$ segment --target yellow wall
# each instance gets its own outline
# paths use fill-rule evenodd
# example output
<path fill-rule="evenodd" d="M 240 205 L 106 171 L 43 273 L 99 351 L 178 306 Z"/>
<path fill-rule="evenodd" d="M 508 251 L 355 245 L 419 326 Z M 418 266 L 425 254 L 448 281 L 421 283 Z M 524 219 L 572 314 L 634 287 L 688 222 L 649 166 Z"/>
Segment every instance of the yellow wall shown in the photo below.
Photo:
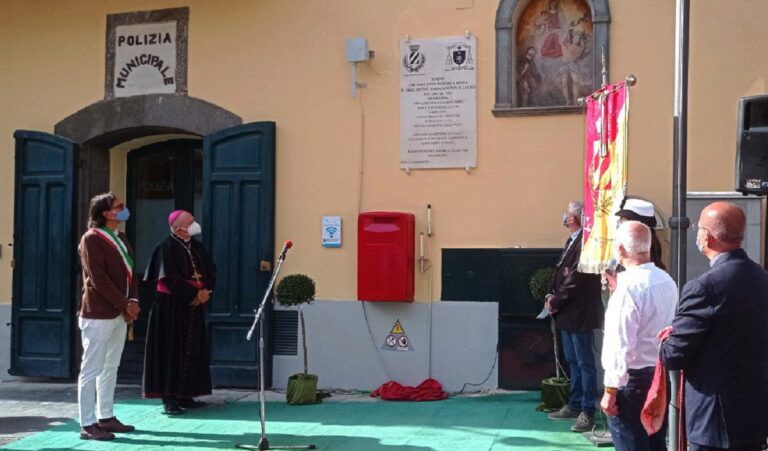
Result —
<path fill-rule="evenodd" d="M 277 122 L 277 244 L 290 237 L 296 244 L 284 272 L 302 271 L 316 277 L 320 299 L 354 299 L 356 295 L 356 217 L 358 210 L 404 210 L 417 215 L 417 232 L 425 230 L 426 204 L 434 206 L 434 234 L 427 246 L 436 276 L 417 275 L 417 300 L 440 294 L 440 249 L 448 247 L 560 247 L 565 235 L 558 218 L 569 198 L 579 197 L 583 131 L 581 115 L 495 118 L 492 114 L 495 84 L 495 15 L 499 0 L 259 0 L 223 1 L 5 0 L 0 18 L 0 196 L 4 214 L 0 218 L 0 241 L 5 245 L 0 260 L 0 302 L 9 303 L 11 287 L 11 255 L 13 187 L 13 130 L 20 129 L 51 131 L 55 122 L 103 97 L 106 14 L 184 6 L 190 7 L 188 94 L 219 105 L 250 121 L 271 120 Z M 768 1 L 750 0 L 707 0 L 693 3 L 691 17 L 690 190 L 732 190 L 737 99 L 741 96 L 764 93 L 768 63 L 749 43 L 761 42 L 768 13 Z M 478 167 L 468 174 L 461 170 L 414 170 L 408 175 L 399 168 L 399 40 L 406 34 L 421 38 L 464 34 L 467 29 L 478 37 Z M 634 72 L 639 81 L 632 91 L 629 192 L 656 201 L 667 216 L 671 213 L 674 4 L 673 0 L 611 1 L 610 68 L 612 81 Z M 349 97 L 350 65 L 345 62 L 345 38 L 364 35 L 377 56 L 369 63 L 360 65 L 359 79 L 369 83 L 356 100 Z M 343 248 L 325 249 L 319 244 L 321 215 L 342 215 L 344 223 Z"/>

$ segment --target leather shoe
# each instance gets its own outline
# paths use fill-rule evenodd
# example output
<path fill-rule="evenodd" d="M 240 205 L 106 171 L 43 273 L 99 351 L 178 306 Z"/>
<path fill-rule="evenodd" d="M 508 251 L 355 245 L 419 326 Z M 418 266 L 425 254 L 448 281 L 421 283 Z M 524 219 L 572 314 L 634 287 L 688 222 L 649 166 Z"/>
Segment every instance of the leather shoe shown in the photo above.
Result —
<path fill-rule="evenodd" d="M 174 398 L 168 399 L 163 399 L 164 409 L 163 413 L 167 415 L 179 415 L 183 413 L 183 412 L 179 405 L 178 400 Z"/>
<path fill-rule="evenodd" d="M 194 400 L 193 398 L 179 398 L 178 403 L 179 407 L 184 408 L 192 408 L 192 409 L 205 407 L 207 404 L 206 402 Z"/>
<path fill-rule="evenodd" d="M 99 427 L 98 422 L 86 427 L 81 427 L 80 434 L 80 438 L 84 440 L 91 440 L 106 441 L 114 439 L 115 435 L 109 432 L 104 430 Z"/>
<path fill-rule="evenodd" d="M 121 422 L 115 417 L 111 417 L 111 418 L 99 420 L 98 422 L 98 426 L 105 431 L 113 433 L 117 432 L 122 433 L 131 432 L 135 430 L 135 427 L 130 425 L 126 425 Z"/>

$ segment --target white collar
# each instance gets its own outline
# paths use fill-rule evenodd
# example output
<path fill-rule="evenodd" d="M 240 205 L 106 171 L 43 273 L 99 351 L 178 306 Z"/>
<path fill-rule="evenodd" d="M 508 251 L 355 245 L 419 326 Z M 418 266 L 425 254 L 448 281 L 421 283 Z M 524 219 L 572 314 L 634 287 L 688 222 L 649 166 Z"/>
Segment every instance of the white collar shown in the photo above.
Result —
<path fill-rule="evenodd" d="M 571 239 L 573 241 L 575 241 L 578 236 L 582 231 L 582 228 L 580 228 L 573 233 L 572 232 Z"/>

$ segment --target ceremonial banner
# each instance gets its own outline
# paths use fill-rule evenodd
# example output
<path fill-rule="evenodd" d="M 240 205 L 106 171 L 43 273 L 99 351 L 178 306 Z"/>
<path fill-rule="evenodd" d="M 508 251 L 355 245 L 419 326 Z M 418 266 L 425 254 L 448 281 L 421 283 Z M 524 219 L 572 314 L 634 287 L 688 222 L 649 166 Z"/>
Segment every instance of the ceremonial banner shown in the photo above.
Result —
<path fill-rule="evenodd" d="M 626 193 L 629 93 L 625 81 L 604 87 L 587 98 L 584 186 L 584 205 L 582 250 L 578 270 L 587 273 L 600 273 L 614 254 L 614 236 L 618 219 L 615 215 Z"/>

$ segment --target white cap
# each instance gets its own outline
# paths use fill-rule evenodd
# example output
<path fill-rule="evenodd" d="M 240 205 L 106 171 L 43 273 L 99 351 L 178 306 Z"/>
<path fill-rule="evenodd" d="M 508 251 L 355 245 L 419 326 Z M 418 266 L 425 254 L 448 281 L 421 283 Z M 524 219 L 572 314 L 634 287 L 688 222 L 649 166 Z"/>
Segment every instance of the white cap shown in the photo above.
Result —
<path fill-rule="evenodd" d="M 616 215 L 627 219 L 642 222 L 652 229 L 656 227 L 657 223 L 655 213 L 655 209 L 652 203 L 641 199 L 633 198 L 629 198 L 625 200 L 622 209 L 617 212 Z"/>
<path fill-rule="evenodd" d="M 631 198 L 626 200 L 623 209 L 632 211 L 641 216 L 651 217 L 655 217 L 655 212 L 653 204 L 647 201 L 639 199 Z"/>

